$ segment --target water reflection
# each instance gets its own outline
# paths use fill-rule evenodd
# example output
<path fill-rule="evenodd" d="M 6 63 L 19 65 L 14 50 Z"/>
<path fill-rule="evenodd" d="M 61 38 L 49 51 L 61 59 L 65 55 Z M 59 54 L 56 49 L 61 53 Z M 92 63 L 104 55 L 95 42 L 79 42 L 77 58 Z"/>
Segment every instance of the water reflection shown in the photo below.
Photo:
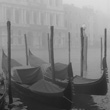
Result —
<path fill-rule="evenodd" d="M 78 95 L 73 96 L 75 102 L 74 103 L 74 107 L 78 109 L 91 110 L 109 110 L 110 106 L 110 96 L 108 94 L 105 96 L 101 96 L 93 95 L 95 96 L 86 95 L 76 94 Z"/>
<path fill-rule="evenodd" d="M 92 96 L 88 95 L 77 94 L 73 96 L 74 102 L 75 100 L 74 104 L 75 108 L 79 109 L 90 110 L 94 110 L 95 107 L 95 109 L 99 107 L 95 106 L 95 104 Z"/>
<path fill-rule="evenodd" d="M 110 99 L 109 95 L 105 95 L 107 96 L 93 96 L 94 101 L 96 105 L 96 107 L 97 105 L 99 109 L 97 110 L 109 110 L 110 106 L 109 103 L 110 105 L 109 97 Z"/>

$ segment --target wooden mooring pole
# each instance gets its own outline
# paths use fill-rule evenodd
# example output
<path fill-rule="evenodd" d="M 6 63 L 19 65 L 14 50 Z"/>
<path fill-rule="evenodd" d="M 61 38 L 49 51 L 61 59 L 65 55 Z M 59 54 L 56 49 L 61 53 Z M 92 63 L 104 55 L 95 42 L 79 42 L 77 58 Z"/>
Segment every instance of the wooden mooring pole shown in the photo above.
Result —
<path fill-rule="evenodd" d="M 104 42 L 105 41 L 104 46 L 105 50 L 104 48 L 104 56 L 106 59 L 107 55 L 107 29 L 105 27 L 105 38 Z"/>
<path fill-rule="evenodd" d="M 81 36 L 80 34 L 81 38 L 81 75 L 83 78 L 83 49 L 84 45 L 83 47 L 84 43 L 83 45 L 84 41 L 83 43 L 84 38 L 83 33 L 83 27 L 81 27 L 80 30 Z"/>
<path fill-rule="evenodd" d="M 28 52 L 27 39 L 26 34 L 24 34 L 25 43 L 25 47 L 26 59 L 26 65 L 28 65 L 29 64 L 28 59 Z"/>
<path fill-rule="evenodd" d="M 105 36 L 104 43 L 104 54 L 105 62 L 103 62 L 104 64 L 103 69 L 106 69 L 107 72 L 105 73 L 109 73 L 108 72 L 107 68 L 108 70 L 107 63 L 107 30 L 106 27 L 104 31 L 105 35 L 104 38 Z M 108 74 L 106 74 L 107 81 L 109 84 L 109 79 Z"/>
<path fill-rule="evenodd" d="M 103 56 L 102 52 L 103 54 L 103 48 L 102 37 L 101 38 L 101 65 L 100 63 L 101 69 L 101 74 L 102 72 L 102 66 Z"/>
<path fill-rule="evenodd" d="M 51 59 L 50 48 L 50 41 L 49 32 L 48 35 L 48 49 L 49 59 L 49 63 L 51 63 Z"/>
<path fill-rule="evenodd" d="M 54 26 L 51 26 L 50 29 L 51 32 L 50 37 L 50 48 L 51 60 L 52 73 L 53 83 L 55 80 L 55 73 L 54 60 L 54 46 L 53 42 L 54 36 Z"/>
<path fill-rule="evenodd" d="M 9 21 L 7 21 L 7 33 L 8 37 L 7 35 L 8 39 L 7 37 L 8 41 L 8 46 L 7 44 L 8 48 L 8 71 L 9 75 L 8 82 L 8 90 L 9 100 L 9 104 L 12 104 L 13 102 L 12 94 L 11 85 L 11 22 Z"/>
<path fill-rule="evenodd" d="M 71 49 L 70 45 L 71 47 L 70 40 L 70 32 L 68 32 L 68 52 L 69 56 L 68 54 L 69 60 L 69 64 L 71 60 Z"/>

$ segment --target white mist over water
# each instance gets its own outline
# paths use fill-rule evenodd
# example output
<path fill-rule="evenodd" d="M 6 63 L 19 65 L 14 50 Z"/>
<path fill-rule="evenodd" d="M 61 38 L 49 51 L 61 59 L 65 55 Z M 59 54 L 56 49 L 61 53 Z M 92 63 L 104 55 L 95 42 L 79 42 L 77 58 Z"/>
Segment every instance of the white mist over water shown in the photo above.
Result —
<path fill-rule="evenodd" d="M 109 6 L 110 6 L 109 2 L 110 4 L 109 0 L 63 0 L 63 3 L 72 4 L 73 4 L 78 7 L 84 7 L 85 6 L 93 8 L 94 10 L 98 10 L 104 12 L 104 13 L 108 13 L 109 11 Z"/>

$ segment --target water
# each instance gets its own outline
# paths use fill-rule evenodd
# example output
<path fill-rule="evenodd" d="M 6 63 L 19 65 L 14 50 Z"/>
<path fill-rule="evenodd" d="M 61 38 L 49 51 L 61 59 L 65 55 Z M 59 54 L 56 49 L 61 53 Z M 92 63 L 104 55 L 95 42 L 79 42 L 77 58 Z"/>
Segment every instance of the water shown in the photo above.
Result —
<path fill-rule="evenodd" d="M 94 96 L 80 95 L 80 97 L 76 105 L 77 109 L 78 107 L 81 108 L 85 108 L 85 110 L 109 110 L 110 108 L 110 85 L 108 82 L 108 93 L 104 96 Z M 92 79 L 100 78 L 102 74 L 101 75 L 100 64 L 100 49 L 98 48 L 92 49 L 92 48 L 88 50 L 88 71 L 87 78 L 91 78 Z M 71 60 L 73 68 L 74 75 L 80 75 L 80 49 L 76 48 L 78 49 L 72 49 L 71 54 Z M 65 49 L 55 49 L 54 52 L 55 62 L 60 62 L 68 64 L 68 51 L 67 49 L 63 50 Z M 16 60 L 24 65 L 26 64 L 25 53 L 25 51 L 23 50 L 13 50 L 12 53 L 12 58 L 16 59 Z M 39 50 L 31 49 L 32 53 L 39 57 L 48 62 L 48 50 Z M 110 73 L 109 67 L 110 69 L 110 51 L 108 48 L 107 52 L 107 56 L 108 72 L 108 76 L 110 79 L 109 71 Z M 0 69 L 0 73 L 2 70 L 3 69 Z M 0 54 L 1 55 L 2 55 L 1 51 Z M 0 58 L 1 60 L 1 56 Z M 6 53 L 6 50 L 5 51 Z"/>

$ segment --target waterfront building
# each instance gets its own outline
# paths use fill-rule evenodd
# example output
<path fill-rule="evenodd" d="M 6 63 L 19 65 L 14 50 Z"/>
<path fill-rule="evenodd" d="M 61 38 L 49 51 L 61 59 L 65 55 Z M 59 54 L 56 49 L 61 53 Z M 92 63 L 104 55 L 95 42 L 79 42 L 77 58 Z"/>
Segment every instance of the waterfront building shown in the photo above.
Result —
<path fill-rule="evenodd" d="M 66 29 L 64 23 L 64 13 L 62 0 L 0 0 L 0 14 L 1 12 L 0 21 L 0 43 L 1 47 L 5 48 L 7 44 L 7 30 L 6 23 L 8 20 L 11 21 L 11 36 L 12 40 L 11 45 L 12 43 L 12 48 L 16 48 L 14 47 L 20 48 L 24 46 L 24 34 L 26 34 L 28 43 L 28 46 L 36 48 L 46 48 L 48 43 L 47 44 L 48 33 L 50 33 L 50 26 L 54 26 L 55 31 L 54 38 L 54 43 L 55 47 L 63 47 L 65 46 L 66 38 L 66 34 L 65 36 Z"/>

